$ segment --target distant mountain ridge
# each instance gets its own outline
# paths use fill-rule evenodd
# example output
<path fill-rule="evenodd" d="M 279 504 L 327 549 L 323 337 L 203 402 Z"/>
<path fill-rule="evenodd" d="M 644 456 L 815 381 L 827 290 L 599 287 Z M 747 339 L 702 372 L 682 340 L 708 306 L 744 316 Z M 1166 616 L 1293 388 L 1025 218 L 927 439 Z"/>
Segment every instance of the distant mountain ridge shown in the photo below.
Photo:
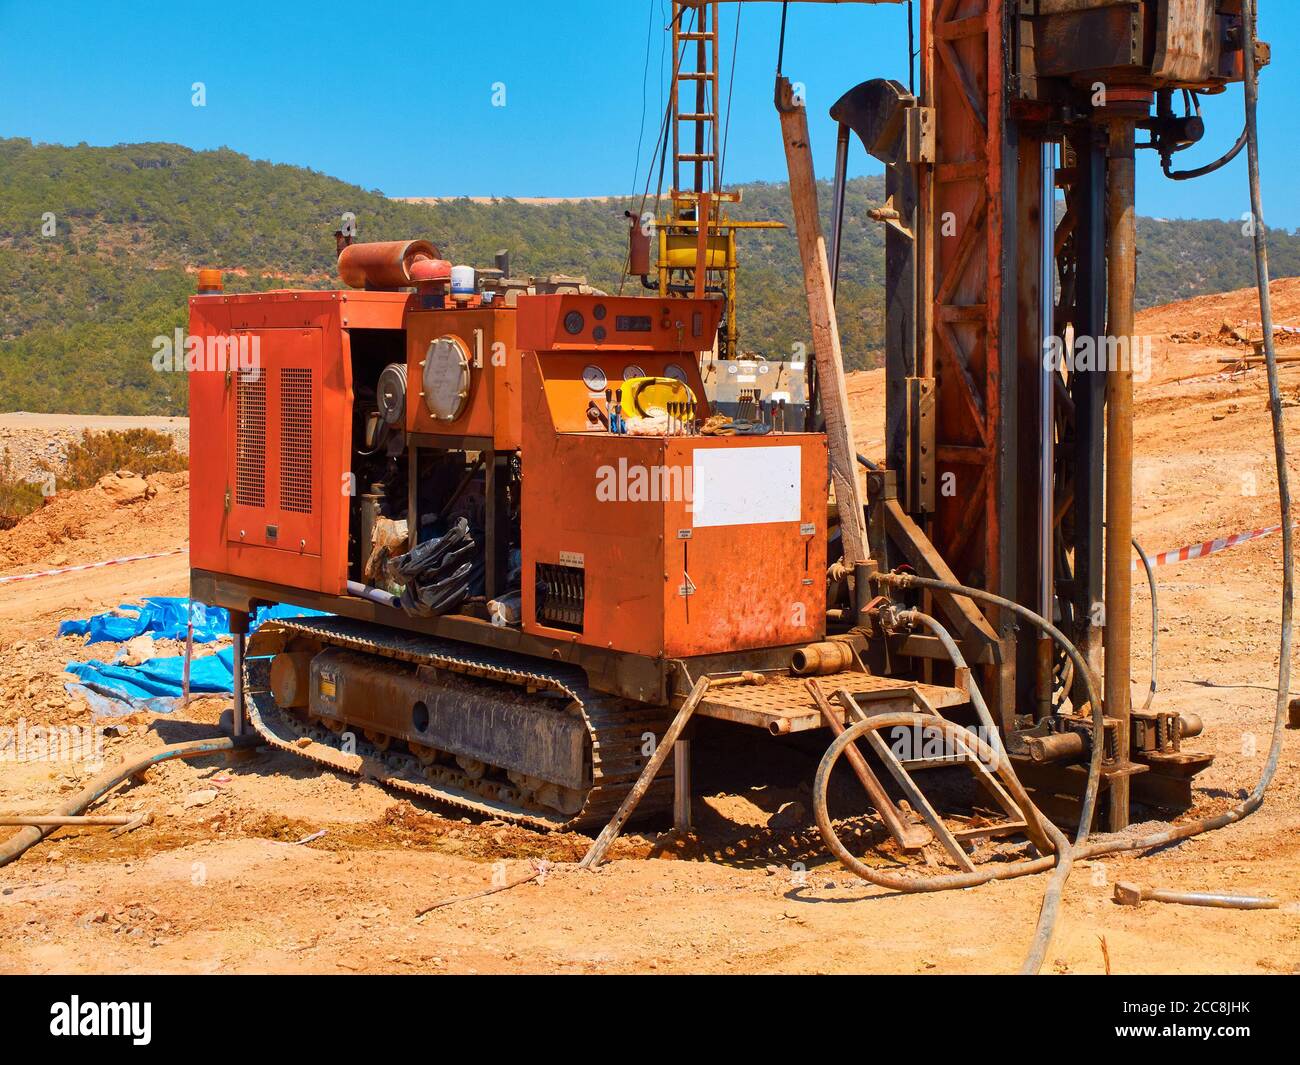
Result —
<path fill-rule="evenodd" d="M 229 149 L 198 152 L 174 144 L 146 143 L 108 147 L 41 145 L 22 139 L 0 140 L 0 409 L 109 414 L 176 414 L 185 411 L 185 377 L 152 371 L 153 339 L 183 324 L 197 266 L 221 267 L 230 291 L 335 285 L 333 233 L 345 211 L 356 215 L 360 240 L 425 237 L 455 261 L 487 266 L 498 249 L 509 248 L 516 272 L 584 274 L 599 287 L 618 289 L 625 250 L 625 208 L 642 206 L 630 198 L 566 200 L 542 203 L 461 199 L 418 202 L 392 199 L 306 168 L 256 161 Z M 1145 307 L 1253 283 L 1250 242 L 1237 222 L 1143 220 L 1139 220 L 1140 262 L 1139 305 Z M 761 230 L 741 234 L 740 321 L 742 347 L 775 357 L 808 336 L 797 247 L 791 230 Z M 866 177 L 849 183 L 839 299 L 846 360 L 852 369 L 876 364 L 883 337 L 883 233 L 866 213 L 883 199 L 883 179 Z M 744 186 L 739 218 L 792 221 L 786 185 L 760 182 Z M 1271 234 L 1274 276 L 1300 276 L 1300 236 L 1276 230 Z M 639 282 L 630 278 L 623 291 L 639 291 Z"/>

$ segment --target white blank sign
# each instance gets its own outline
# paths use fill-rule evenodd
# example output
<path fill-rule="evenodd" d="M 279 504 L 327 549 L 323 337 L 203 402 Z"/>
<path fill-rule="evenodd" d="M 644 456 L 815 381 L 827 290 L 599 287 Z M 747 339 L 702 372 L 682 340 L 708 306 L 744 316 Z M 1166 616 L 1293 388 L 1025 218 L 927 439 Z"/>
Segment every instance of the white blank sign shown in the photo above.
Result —
<path fill-rule="evenodd" d="M 801 521 L 801 449 L 797 446 L 698 448 L 694 455 L 692 516 L 695 528 Z"/>

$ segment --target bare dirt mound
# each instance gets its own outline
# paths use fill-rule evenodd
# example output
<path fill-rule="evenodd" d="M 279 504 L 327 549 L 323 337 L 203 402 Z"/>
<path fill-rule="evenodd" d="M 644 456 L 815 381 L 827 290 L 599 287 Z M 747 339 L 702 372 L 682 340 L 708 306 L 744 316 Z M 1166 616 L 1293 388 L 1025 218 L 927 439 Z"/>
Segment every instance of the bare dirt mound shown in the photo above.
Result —
<path fill-rule="evenodd" d="M 1207 368 L 1218 368 L 1217 358 L 1221 356 L 1249 354 L 1263 334 L 1256 289 L 1250 288 L 1229 292 L 1212 294 L 1142 311 L 1137 317 L 1136 327 L 1139 334 L 1179 348 L 1214 348 L 1214 358 L 1207 361 Z M 1271 282 L 1276 346 L 1280 349 L 1292 349 L 1300 345 L 1300 278 L 1284 278 Z M 1156 375 L 1187 362 L 1167 351 L 1163 368 L 1157 359 Z"/>
<path fill-rule="evenodd" d="M 1255 289 L 1248 288 L 1229 292 L 1210 294 L 1175 303 L 1148 309 L 1139 313 L 1136 319 L 1139 329 L 1150 333 L 1160 332 L 1177 333 L 1198 329 L 1207 334 L 1217 334 L 1223 322 L 1228 319 L 1235 325 L 1253 326 L 1255 336 L 1260 335 L 1258 297 Z M 1300 325 L 1300 278 L 1283 278 L 1272 281 L 1270 288 L 1276 326 Z"/>
<path fill-rule="evenodd" d="M 711 745 L 699 740 L 695 836 L 681 847 L 639 824 L 595 874 L 561 864 L 538 882 L 472 900 L 467 897 L 529 871 L 528 858 L 575 861 L 586 841 L 567 834 L 545 836 L 396 801 L 371 781 L 338 778 L 288 754 L 261 753 L 242 763 L 166 763 L 108 797 L 94 812 L 151 811 L 154 823 L 122 837 L 97 829 L 63 829 L 4 871 L 4 900 L 16 919 L 0 922 L 0 972 L 1005 972 L 1020 964 L 1038 912 L 1044 881 L 1027 877 L 962 893 L 898 895 L 863 885 L 827 856 L 810 822 L 775 834 L 768 815 L 795 799 L 805 807 L 818 752 L 730 734 Z M 1300 750 L 1289 732 L 1276 780 L 1263 809 L 1239 825 L 1143 856 L 1119 855 L 1076 871 L 1067 888 L 1046 972 L 1275 973 L 1300 971 Z M 1216 359 L 1243 350 L 1218 339 L 1220 324 L 1258 321 L 1251 291 L 1152 309 L 1139 318 L 1139 332 L 1153 338 L 1153 374 L 1136 386 L 1135 532 L 1151 551 L 1278 521 L 1263 371 L 1229 374 Z M 1221 809 L 1255 784 L 1266 758 L 1276 673 L 1280 539 L 1272 536 L 1199 561 L 1159 568 L 1160 671 L 1156 707 L 1201 715 L 1207 728 L 1191 745 L 1217 755 L 1197 782 L 1195 813 Z M 185 594 L 187 559 L 172 557 L 0 586 L 0 726 L 88 723 L 89 709 L 63 691 L 62 665 L 71 658 L 112 655 L 117 648 L 54 635 L 57 622 L 151 594 Z M 0 562 L 25 570 L 167 549 L 186 542 L 185 475 L 150 477 L 157 494 L 118 504 L 105 488 L 61 497 L 0 538 Z M 29 813 L 50 810 L 91 773 L 83 762 L 34 762 L 0 766 L 0 808 Z M 134 715 L 105 739 L 107 761 L 213 731 L 223 698 L 165 716 Z M 1275 895 L 1283 909 L 1253 912 L 1114 906 L 1110 893 L 1119 878 L 1167 888 Z M 859 450 L 874 460 L 883 455 L 883 372 L 849 374 L 848 385 Z M 1135 584 L 1134 697 L 1146 695 L 1149 595 L 1141 574 Z M 1275 284 L 1279 325 L 1300 316 L 1300 281 Z M 1287 431 L 1300 458 L 1300 406 L 1286 406 Z M 431 903 L 455 897 L 468 900 L 420 915 Z M 1197 342 L 1172 338 L 1195 329 L 1208 334 Z M 1287 368 L 1284 383 L 1300 382 L 1300 368 Z"/>
<path fill-rule="evenodd" d="M 50 498 L 42 507 L 19 521 L 13 528 L 0 533 L 0 574 L 66 566 L 126 556 L 172 550 L 188 543 L 188 472 L 154 474 L 144 479 L 131 474 L 110 475 L 89 489 L 61 493 Z"/>

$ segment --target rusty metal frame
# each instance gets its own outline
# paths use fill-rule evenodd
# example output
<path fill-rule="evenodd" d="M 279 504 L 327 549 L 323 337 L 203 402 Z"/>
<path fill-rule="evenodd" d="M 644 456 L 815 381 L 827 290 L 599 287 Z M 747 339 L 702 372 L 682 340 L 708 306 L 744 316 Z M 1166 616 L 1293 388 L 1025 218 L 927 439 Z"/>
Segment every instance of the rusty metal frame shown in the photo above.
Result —
<path fill-rule="evenodd" d="M 701 675 L 728 671 L 788 668 L 795 646 L 785 646 L 681 659 L 657 658 L 585 645 L 569 640 L 526 634 L 515 628 L 496 626 L 485 619 L 461 614 L 429 618 L 412 617 L 401 610 L 351 596 L 338 596 L 201 570 L 191 570 L 190 594 L 195 601 L 247 613 L 260 604 L 291 604 L 401 629 L 534 656 L 546 660 L 569 663 L 582 668 L 594 690 L 653 705 L 668 705 L 679 689 L 685 690 Z"/>
<path fill-rule="evenodd" d="M 922 16 L 923 96 L 926 105 L 935 109 L 936 151 L 934 166 L 923 173 L 922 218 L 929 276 L 921 287 L 921 302 L 929 301 L 930 329 L 926 368 L 936 376 L 936 450 L 941 486 L 929 532 L 935 547 L 961 581 L 997 590 L 1002 577 L 1002 492 L 1003 388 L 1002 246 L 1004 239 L 1003 154 L 1004 0 L 929 0 Z M 941 489 L 947 475 L 955 476 L 956 495 L 946 495 Z"/>

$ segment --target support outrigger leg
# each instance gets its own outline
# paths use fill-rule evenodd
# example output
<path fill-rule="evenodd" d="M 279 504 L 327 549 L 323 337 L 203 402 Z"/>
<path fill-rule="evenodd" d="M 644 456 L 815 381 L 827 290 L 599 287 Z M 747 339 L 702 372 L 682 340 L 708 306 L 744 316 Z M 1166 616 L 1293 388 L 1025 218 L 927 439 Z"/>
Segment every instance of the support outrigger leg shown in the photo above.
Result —
<path fill-rule="evenodd" d="M 620 833 L 624 824 L 634 811 L 667 759 L 710 685 L 709 677 L 700 677 L 679 710 L 629 793 L 610 821 L 598 836 L 580 863 L 580 867 L 591 868 L 599 864 L 610 846 Z"/>

